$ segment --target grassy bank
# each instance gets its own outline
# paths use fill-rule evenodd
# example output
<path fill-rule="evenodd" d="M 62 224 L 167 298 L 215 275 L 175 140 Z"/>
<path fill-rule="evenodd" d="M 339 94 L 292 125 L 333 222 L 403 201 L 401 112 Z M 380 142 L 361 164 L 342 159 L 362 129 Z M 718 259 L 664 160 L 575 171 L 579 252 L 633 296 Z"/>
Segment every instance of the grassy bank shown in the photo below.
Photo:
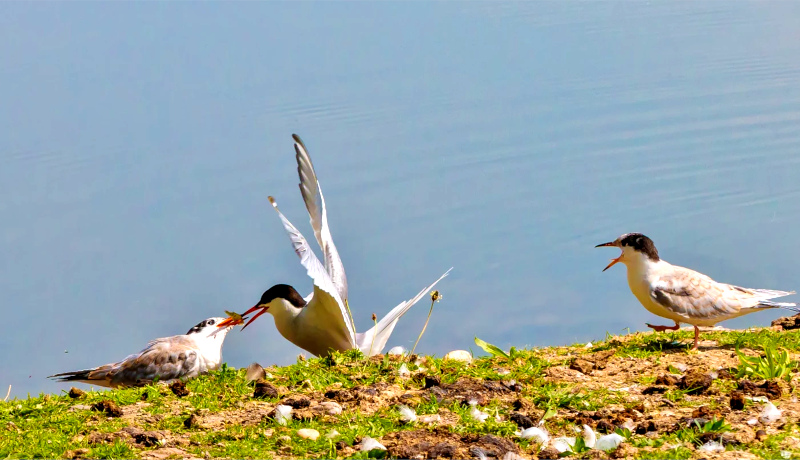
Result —
<path fill-rule="evenodd" d="M 245 370 L 227 368 L 186 383 L 185 388 L 154 385 L 140 388 L 67 395 L 50 395 L 0 402 L 0 458 L 68 457 L 115 458 L 197 458 L 418 457 L 501 457 L 510 452 L 529 458 L 556 456 L 552 438 L 563 436 L 576 437 L 576 428 L 588 425 L 599 433 L 615 431 L 625 439 L 619 448 L 607 452 L 586 448 L 580 440 L 568 451 L 559 455 L 575 458 L 800 458 L 800 432 L 796 423 L 800 408 L 794 388 L 799 378 L 791 362 L 800 358 L 800 331 L 755 330 L 704 333 L 700 352 L 686 349 L 692 336 L 690 332 L 612 336 L 601 342 L 573 346 L 511 351 L 509 355 L 479 358 L 467 363 L 422 356 L 408 362 L 401 356 L 378 356 L 368 360 L 352 352 L 327 359 L 300 359 L 294 366 L 266 368 L 267 378 L 257 384 L 246 381 Z M 552 442 L 543 451 L 537 442 L 519 437 L 519 431 L 543 420 Z M 765 350 L 788 349 L 788 370 L 756 360 Z M 781 410 L 780 419 L 767 425 L 757 420 L 765 407 L 764 396 Z M 378 440 L 388 451 L 361 452 L 359 445 L 366 436 Z M 294 408 L 285 426 L 276 420 L 275 408 L 280 404 Z M 401 421 L 400 404 L 412 408 L 418 419 L 409 423 Z M 722 453 L 699 450 L 709 441 L 720 442 Z M 297 432 L 302 428 L 317 430 L 317 440 L 312 431 L 303 438 Z M 771 369 L 781 377 L 765 380 L 763 373 Z M 752 361 L 747 369 L 736 348 Z"/>

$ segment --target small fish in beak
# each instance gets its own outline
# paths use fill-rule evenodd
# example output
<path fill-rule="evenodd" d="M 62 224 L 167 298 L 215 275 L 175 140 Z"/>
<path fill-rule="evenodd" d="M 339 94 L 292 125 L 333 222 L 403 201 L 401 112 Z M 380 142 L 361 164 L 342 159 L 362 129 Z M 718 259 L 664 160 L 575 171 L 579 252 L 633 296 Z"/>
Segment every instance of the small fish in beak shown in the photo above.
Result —
<path fill-rule="evenodd" d="M 251 308 L 242 315 L 246 316 L 260 309 L 261 311 L 257 313 L 251 318 L 249 320 L 242 328 L 242 331 L 257 318 L 267 312 L 269 308 L 269 305 L 258 304 Z"/>
<path fill-rule="evenodd" d="M 235 326 L 243 323 L 247 318 L 245 317 L 247 313 L 243 315 L 233 312 L 225 310 L 225 312 L 229 317 L 222 321 L 216 326 L 220 328 L 231 326 Z"/>

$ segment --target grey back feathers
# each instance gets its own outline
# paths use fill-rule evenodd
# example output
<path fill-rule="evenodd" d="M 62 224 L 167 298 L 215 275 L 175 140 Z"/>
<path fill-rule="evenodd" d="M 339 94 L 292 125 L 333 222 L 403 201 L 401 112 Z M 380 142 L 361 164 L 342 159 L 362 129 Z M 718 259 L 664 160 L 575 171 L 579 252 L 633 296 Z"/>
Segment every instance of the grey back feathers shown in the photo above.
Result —
<path fill-rule="evenodd" d="M 140 352 L 128 356 L 121 361 L 94 368 L 56 374 L 48 377 L 63 381 L 74 381 L 111 388 L 144 385 L 157 381 L 165 382 L 185 378 L 191 378 L 218 368 L 221 363 L 221 350 L 224 338 L 229 329 L 218 329 L 216 325 L 224 318 L 209 318 L 192 327 L 185 335 L 177 335 L 153 340 Z"/>

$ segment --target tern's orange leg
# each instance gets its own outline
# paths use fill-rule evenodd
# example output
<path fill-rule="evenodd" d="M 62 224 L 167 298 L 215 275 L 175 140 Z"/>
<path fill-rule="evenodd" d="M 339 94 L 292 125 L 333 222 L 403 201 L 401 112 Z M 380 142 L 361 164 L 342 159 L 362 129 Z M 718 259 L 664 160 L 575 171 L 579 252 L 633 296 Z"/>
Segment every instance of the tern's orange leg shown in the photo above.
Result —
<path fill-rule="evenodd" d="M 694 340 L 693 350 L 697 350 L 698 348 L 699 332 L 700 332 L 698 327 L 696 326 L 694 326 L 695 333 Z"/>
<path fill-rule="evenodd" d="M 663 332 L 666 330 L 678 330 L 680 326 L 679 325 L 677 321 L 674 326 L 666 326 L 654 325 L 647 323 L 645 325 L 653 329 L 657 332 Z"/>

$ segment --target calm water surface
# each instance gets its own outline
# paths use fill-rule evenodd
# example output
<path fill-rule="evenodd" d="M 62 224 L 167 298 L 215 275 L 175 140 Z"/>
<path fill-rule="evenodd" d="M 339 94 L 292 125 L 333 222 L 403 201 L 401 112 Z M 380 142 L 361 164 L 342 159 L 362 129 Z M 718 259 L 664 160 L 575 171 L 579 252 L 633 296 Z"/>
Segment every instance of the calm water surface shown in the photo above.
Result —
<path fill-rule="evenodd" d="M 0 387 L 16 396 L 68 388 L 45 380 L 45 375 L 103 364 L 138 350 L 150 339 L 184 332 L 202 319 L 253 305 L 265 288 L 282 281 L 308 291 L 311 286 L 266 198 L 274 194 L 289 219 L 311 238 L 298 188 L 290 133 L 302 135 L 313 158 L 327 201 L 331 228 L 348 272 L 352 305 L 359 329 L 454 266 L 420 349 L 431 354 L 471 347 L 474 335 L 503 347 L 583 342 L 657 322 L 629 293 L 622 266 L 600 273 L 615 251 L 592 248 L 625 232 L 642 231 L 654 239 L 664 259 L 702 271 L 720 280 L 756 288 L 799 289 L 800 273 L 800 4 L 792 2 L 605 2 L 447 3 L 82 3 L 10 3 L 0 6 L 0 244 L 4 331 L 0 336 Z M 229 365 L 290 363 L 301 351 L 280 337 L 269 317 L 240 333 L 231 333 L 223 350 Z M 399 322 L 389 345 L 412 345 L 428 311 L 424 301 Z M 764 326 L 781 313 L 768 311 L 724 323 L 728 327 Z"/>

